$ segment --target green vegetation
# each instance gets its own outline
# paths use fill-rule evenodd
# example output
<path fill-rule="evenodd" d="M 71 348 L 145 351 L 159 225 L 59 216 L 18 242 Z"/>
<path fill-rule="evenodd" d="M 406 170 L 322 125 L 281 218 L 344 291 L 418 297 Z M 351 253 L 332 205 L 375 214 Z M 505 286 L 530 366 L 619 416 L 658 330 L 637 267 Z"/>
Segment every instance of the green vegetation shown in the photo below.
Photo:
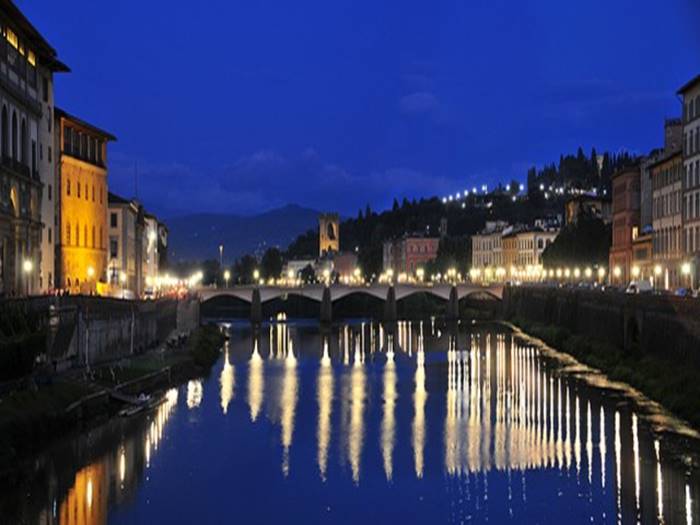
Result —
<path fill-rule="evenodd" d="M 192 334 L 187 344 L 187 351 L 197 366 L 208 369 L 218 358 L 220 354 L 221 348 L 225 341 L 225 337 L 218 327 L 210 325 L 201 327 Z"/>
<path fill-rule="evenodd" d="M 612 230 L 611 225 L 605 225 L 601 219 L 582 215 L 575 224 L 570 224 L 563 228 L 554 242 L 547 247 L 543 254 L 543 262 L 546 267 L 607 265 L 608 261 L 609 249 L 612 243 Z"/>
<path fill-rule="evenodd" d="M 76 421 L 66 415 L 66 408 L 83 397 L 97 390 L 92 386 L 77 382 L 61 382 L 38 389 L 27 389 L 11 393 L 0 400 L 0 466 L 6 465 L 19 455 L 29 452 L 37 445 L 47 440 L 52 436 L 71 427 Z"/>
<path fill-rule="evenodd" d="M 175 371 L 174 377 L 181 379 L 198 375 L 210 368 L 219 356 L 225 337 L 216 326 L 204 326 L 193 332 L 184 350 L 161 355 L 153 353 L 133 358 L 123 365 L 110 365 L 93 369 L 89 383 L 79 377 L 57 381 L 49 385 L 15 391 L 0 399 L 0 470 L 14 464 L 17 459 L 58 435 L 76 427 L 80 422 L 97 416 L 109 416 L 116 407 L 109 405 L 106 397 L 102 397 L 76 413 L 66 413 L 67 408 L 89 395 L 111 388 L 122 383 L 141 378 L 169 367 Z"/>
<path fill-rule="evenodd" d="M 700 382 L 696 381 L 697 372 L 693 368 L 652 355 L 641 355 L 637 353 L 623 351 L 608 342 L 572 334 L 564 328 L 536 323 L 517 318 L 511 321 L 525 332 L 542 340 L 550 346 L 573 356 L 579 361 L 604 372 L 611 379 L 624 382 L 643 392 L 646 396 L 660 403 L 666 408 L 687 421 L 696 428 L 700 428 Z"/>
<path fill-rule="evenodd" d="M 39 354 L 45 351 L 46 345 L 46 335 L 45 318 L 33 311 L 28 309 L 26 303 L 6 303 L 0 307 L 0 381 L 6 381 L 29 375 L 33 370 L 36 358 Z"/>

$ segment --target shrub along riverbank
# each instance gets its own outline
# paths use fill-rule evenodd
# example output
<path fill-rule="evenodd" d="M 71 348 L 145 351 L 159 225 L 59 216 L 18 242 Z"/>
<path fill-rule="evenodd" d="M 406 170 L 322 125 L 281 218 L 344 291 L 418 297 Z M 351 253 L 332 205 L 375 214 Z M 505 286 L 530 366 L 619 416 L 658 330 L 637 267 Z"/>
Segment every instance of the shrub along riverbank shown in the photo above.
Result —
<path fill-rule="evenodd" d="M 225 338 L 216 326 L 204 326 L 194 331 L 183 348 L 159 355 L 152 353 L 137 357 L 122 365 L 106 366 L 94 369 L 89 379 L 76 375 L 59 378 L 50 384 L 39 387 L 31 381 L 27 381 L 27 387 L 0 398 L 0 481 L 17 470 L 17 461 L 35 452 L 51 440 L 85 425 L 93 424 L 114 415 L 120 407 L 108 399 L 107 391 L 128 381 L 139 383 L 140 378 L 156 376 L 154 381 L 145 382 L 138 388 L 145 388 L 147 394 L 166 387 L 207 373 L 218 357 Z M 159 376 L 160 370 L 169 372 Z"/>
<path fill-rule="evenodd" d="M 666 409 L 689 422 L 695 429 L 700 429 L 700 383 L 697 379 L 697 370 L 654 355 L 626 352 L 607 342 L 573 334 L 566 329 L 556 326 L 535 323 L 516 317 L 510 321 L 528 334 L 540 339 L 553 348 L 571 355 L 584 364 L 600 370 L 612 379 L 626 383 L 639 390 L 651 399 L 661 403 Z"/>

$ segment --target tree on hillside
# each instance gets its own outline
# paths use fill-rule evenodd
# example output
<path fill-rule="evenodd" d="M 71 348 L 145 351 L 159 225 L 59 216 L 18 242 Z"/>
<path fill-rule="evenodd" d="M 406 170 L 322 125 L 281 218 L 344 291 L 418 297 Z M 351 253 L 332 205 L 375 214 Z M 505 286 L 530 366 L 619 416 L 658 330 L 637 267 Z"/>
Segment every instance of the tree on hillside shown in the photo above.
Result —
<path fill-rule="evenodd" d="M 267 249 L 262 258 L 261 265 L 261 272 L 265 279 L 275 278 L 276 279 L 280 277 L 283 266 L 283 260 L 282 255 L 279 249 L 275 247 L 272 247 Z"/>
<path fill-rule="evenodd" d="M 234 282 L 241 284 L 250 284 L 253 280 L 253 274 L 258 265 L 257 260 L 251 255 L 244 255 L 235 261 L 233 269 L 233 276 Z"/>
<path fill-rule="evenodd" d="M 612 241 L 611 225 L 605 225 L 601 219 L 584 215 L 579 218 L 577 223 L 568 225 L 560 232 L 555 241 L 546 248 L 543 254 L 543 262 L 545 267 L 551 268 L 555 267 L 607 265 L 609 251 Z"/>

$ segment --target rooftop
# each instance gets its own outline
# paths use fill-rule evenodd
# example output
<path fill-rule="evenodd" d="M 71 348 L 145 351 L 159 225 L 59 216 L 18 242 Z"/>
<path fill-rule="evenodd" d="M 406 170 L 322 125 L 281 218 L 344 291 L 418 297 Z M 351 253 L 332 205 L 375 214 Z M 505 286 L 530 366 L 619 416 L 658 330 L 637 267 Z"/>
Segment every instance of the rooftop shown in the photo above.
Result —
<path fill-rule="evenodd" d="M 677 94 L 681 95 L 683 94 L 697 85 L 700 84 L 700 74 L 697 75 L 682 86 L 681 86 L 677 92 Z"/>
<path fill-rule="evenodd" d="M 73 122 L 78 125 L 95 133 L 101 136 L 106 140 L 111 141 L 116 141 L 117 139 L 114 135 L 83 120 L 79 118 L 56 106 L 54 109 L 54 115 L 59 118 L 64 118 Z"/>
<path fill-rule="evenodd" d="M 21 35 L 34 49 L 44 65 L 55 72 L 70 72 L 70 68 L 58 60 L 56 51 L 11 0 L 0 0 L 0 13 L 3 13 L 21 34 Z"/>

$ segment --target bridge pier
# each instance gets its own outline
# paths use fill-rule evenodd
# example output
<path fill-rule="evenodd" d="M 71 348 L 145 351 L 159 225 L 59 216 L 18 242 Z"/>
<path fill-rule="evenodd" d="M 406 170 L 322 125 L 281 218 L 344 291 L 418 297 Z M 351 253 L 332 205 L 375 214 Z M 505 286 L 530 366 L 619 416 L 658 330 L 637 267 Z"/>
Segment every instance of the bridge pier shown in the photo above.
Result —
<path fill-rule="evenodd" d="M 330 287 L 326 286 L 323 291 L 322 300 L 320 310 L 320 319 L 321 323 L 332 323 L 332 305 Z"/>
<path fill-rule="evenodd" d="M 385 330 L 390 334 L 394 333 L 397 320 L 398 317 L 397 312 L 396 296 L 394 287 L 390 286 L 387 291 L 387 296 L 384 307 L 384 318 Z"/>
<path fill-rule="evenodd" d="M 259 325 L 262 321 L 262 308 L 260 292 L 259 288 L 255 288 L 252 293 L 251 306 L 251 323 L 255 325 Z"/>
<path fill-rule="evenodd" d="M 452 286 L 451 289 L 446 311 L 446 319 L 449 321 L 454 321 L 459 319 L 459 303 L 458 292 L 456 286 Z"/>

